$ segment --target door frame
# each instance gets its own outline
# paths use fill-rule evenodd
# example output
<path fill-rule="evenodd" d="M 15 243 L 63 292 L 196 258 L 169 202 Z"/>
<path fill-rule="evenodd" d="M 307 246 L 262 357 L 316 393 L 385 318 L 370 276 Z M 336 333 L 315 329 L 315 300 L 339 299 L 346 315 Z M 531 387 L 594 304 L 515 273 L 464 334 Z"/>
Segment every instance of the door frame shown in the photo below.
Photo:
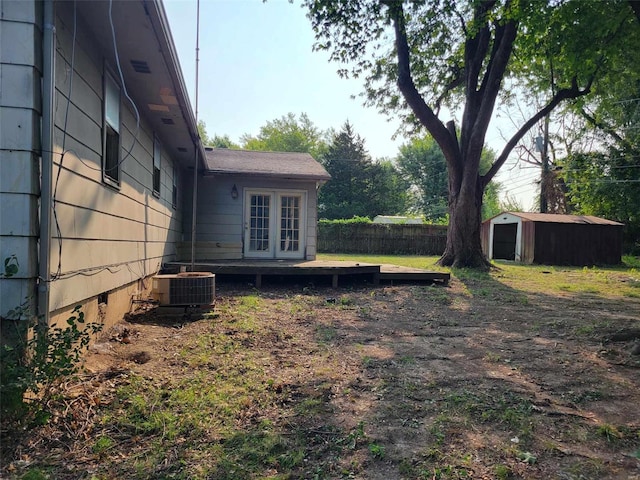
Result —
<path fill-rule="evenodd" d="M 306 255 L 307 227 L 307 191 L 299 189 L 261 188 L 251 188 L 243 189 L 243 258 L 270 259 L 304 259 Z M 262 195 L 270 197 L 269 220 L 269 249 L 264 251 L 250 250 L 250 221 L 251 195 Z M 281 200 L 282 196 L 300 196 L 299 249 L 292 252 L 280 251 L 279 247 L 281 239 Z"/>

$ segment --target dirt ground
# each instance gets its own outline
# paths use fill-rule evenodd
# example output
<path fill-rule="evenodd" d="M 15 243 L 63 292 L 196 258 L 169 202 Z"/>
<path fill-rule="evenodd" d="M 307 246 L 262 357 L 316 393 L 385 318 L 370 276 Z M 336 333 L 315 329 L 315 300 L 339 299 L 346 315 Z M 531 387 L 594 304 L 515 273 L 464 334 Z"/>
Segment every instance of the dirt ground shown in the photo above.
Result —
<path fill-rule="evenodd" d="M 256 294 L 260 301 L 254 312 L 260 335 L 232 325 L 239 299 L 252 291 L 245 285 L 219 283 L 215 318 L 196 319 L 164 316 L 156 310 L 142 311 L 105 335 L 90 351 L 85 364 L 87 371 L 81 397 L 90 389 L 97 405 L 110 403 L 105 385 L 114 390 L 122 377 L 117 372 L 133 372 L 157 385 L 178 380 L 190 367 L 175 353 L 214 328 L 236 339 L 261 361 L 262 374 L 282 403 L 252 414 L 254 419 L 238 419 L 238 428 L 257 419 L 269 418 L 282 432 L 300 426 L 308 432 L 306 462 L 288 471 L 290 478 L 434 479 L 438 478 L 615 479 L 640 479 L 640 356 L 636 354 L 640 325 L 640 299 L 583 292 L 537 293 L 488 276 L 479 279 L 454 277 L 448 287 L 412 284 L 375 286 L 355 285 L 335 290 L 301 285 L 267 285 Z M 19 444 L 5 476 L 17 472 L 19 460 L 51 456 L 51 443 L 34 437 Z M 330 429 L 348 432 L 355 448 L 327 449 Z M 80 462 L 86 471 L 100 472 L 99 461 L 84 450 L 81 459 L 65 452 L 65 463 Z M 279 478 L 277 468 L 260 472 L 255 478 Z M 73 434 L 79 446 L 96 428 L 85 427 L 85 435 Z M 319 402 L 319 408 L 308 408 L 310 399 Z M 303 416 L 299 412 L 302 404 L 308 407 Z M 118 455 L 127 455 L 125 446 Z"/>

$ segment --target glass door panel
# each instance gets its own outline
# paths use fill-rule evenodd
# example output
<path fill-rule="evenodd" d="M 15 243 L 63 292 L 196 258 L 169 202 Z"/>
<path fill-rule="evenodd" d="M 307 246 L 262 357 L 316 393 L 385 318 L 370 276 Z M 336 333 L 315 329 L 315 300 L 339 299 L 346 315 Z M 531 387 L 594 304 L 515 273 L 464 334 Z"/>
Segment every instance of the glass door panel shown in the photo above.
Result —
<path fill-rule="evenodd" d="M 295 195 L 281 194 L 278 197 L 279 216 L 278 221 L 278 241 L 277 256 L 284 258 L 302 258 L 304 255 L 303 248 L 304 244 L 302 236 L 302 195 L 298 194 Z"/>
<path fill-rule="evenodd" d="M 247 210 L 246 221 L 247 237 L 245 241 L 245 252 L 246 256 L 267 257 L 272 257 L 271 230 L 271 213 L 272 195 L 268 193 L 249 193 L 247 196 Z"/>

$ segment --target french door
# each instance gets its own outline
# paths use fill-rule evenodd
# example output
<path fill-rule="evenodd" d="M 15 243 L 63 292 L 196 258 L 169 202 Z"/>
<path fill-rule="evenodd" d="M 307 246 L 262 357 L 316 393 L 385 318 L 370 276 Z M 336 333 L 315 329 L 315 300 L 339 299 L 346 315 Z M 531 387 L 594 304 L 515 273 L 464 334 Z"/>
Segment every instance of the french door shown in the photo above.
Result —
<path fill-rule="evenodd" d="M 305 252 L 305 229 L 306 223 L 305 192 L 297 191 L 260 191 L 250 190 L 245 192 L 245 211 L 244 223 L 245 227 L 244 240 L 244 254 L 246 258 L 304 258 Z"/>

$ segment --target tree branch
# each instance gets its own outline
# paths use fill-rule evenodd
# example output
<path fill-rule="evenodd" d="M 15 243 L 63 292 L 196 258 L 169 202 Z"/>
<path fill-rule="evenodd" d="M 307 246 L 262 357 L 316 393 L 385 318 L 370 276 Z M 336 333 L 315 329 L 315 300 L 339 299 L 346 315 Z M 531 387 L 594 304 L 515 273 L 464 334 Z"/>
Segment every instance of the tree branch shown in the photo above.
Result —
<path fill-rule="evenodd" d="M 483 146 L 485 134 L 494 111 L 496 101 L 506 69 L 510 59 L 517 33 L 518 26 L 517 22 L 511 20 L 500 26 L 496 26 L 496 31 L 494 44 L 488 66 L 482 86 L 482 100 L 473 125 L 472 136 L 469 140 L 469 144 L 481 150 Z"/>
<path fill-rule="evenodd" d="M 547 105 L 540 110 L 523 125 L 506 144 L 503 150 L 489 170 L 482 178 L 482 185 L 484 186 L 489 183 L 506 161 L 510 153 L 527 132 L 541 119 L 551 112 L 555 107 L 565 100 L 571 99 L 575 99 L 590 93 L 593 80 L 593 76 L 587 85 L 584 89 L 580 89 L 577 84 L 577 78 L 573 79 L 571 88 L 559 90 L 552 98 Z"/>
<path fill-rule="evenodd" d="M 396 42 L 396 49 L 398 60 L 398 75 L 397 84 L 406 101 L 416 116 L 427 129 L 440 146 L 447 161 L 456 169 L 461 169 L 459 146 L 455 138 L 451 136 L 445 126 L 426 103 L 418 91 L 412 78 L 410 66 L 410 57 L 403 11 L 402 1 L 388 0 L 384 2 L 388 7 L 394 27 Z"/>
<path fill-rule="evenodd" d="M 581 108 L 580 113 L 584 118 L 596 128 L 601 130 L 605 133 L 609 135 L 617 142 L 622 146 L 626 146 L 628 145 L 624 138 L 619 135 L 611 126 L 598 121 L 583 108 Z"/>
<path fill-rule="evenodd" d="M 457 73 L 456 77 L 451 80 L 444 89 L 443 93 L 437 98 L 434 107 L 437 116 L 439 112 L 441 104 L 444 100 L 448 94 L 456 88 L 463 84 L 464 80 L 464 71 Z"/>

